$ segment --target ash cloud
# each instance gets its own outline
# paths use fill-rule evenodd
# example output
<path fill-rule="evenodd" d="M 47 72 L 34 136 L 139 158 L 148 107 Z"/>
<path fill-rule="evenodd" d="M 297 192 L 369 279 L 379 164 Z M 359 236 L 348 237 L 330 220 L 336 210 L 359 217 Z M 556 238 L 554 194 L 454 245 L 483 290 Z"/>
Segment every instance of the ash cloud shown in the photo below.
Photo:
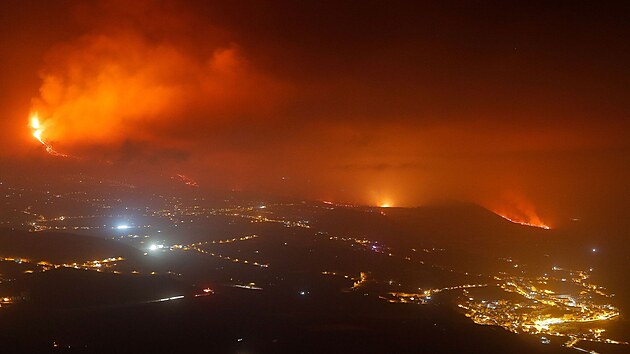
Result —
<path fill-rule="evenodd" d="M 211 129 L 222 122 L 233 120 L 272 108 L 283 90 L 280 83 L 255 70 L 249 63 L 238 44 L 230 41 L 216 29 L 203 23 L 190 12 L 161 2 L 140 1 L 128 6 L 126 2 L 107 1 L 90 8 L 83 8 L 83 21 L 92 23 L 91 29 L 75 40 L 55 46 L 47 55 L 45 65 L 41 72 L 40 95 L 33 100 L 33 109 L 42 117 L 47 140 L 69 149 L 75 144 L 115 145 L 123 141 L 140 140 L 167 146 L 180 143 L 191 133 Z"/>

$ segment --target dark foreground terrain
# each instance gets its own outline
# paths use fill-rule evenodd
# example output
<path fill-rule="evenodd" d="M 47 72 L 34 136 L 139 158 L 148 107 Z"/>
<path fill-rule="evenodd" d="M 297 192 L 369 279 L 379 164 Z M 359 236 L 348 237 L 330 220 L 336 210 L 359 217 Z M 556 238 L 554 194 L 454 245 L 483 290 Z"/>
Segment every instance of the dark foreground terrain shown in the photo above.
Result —
<path fill-rule="evenodd" d="M 2 352 L 11 353 L 57 352 L 62 353 L 138 353 L 187 353 L 384 353 L 563 353 L 571 351 L 558 346 L 542 345 L 535 339 L 508 333 L 499 328 L 477 326 L 447 306 L 418 306 L 392 305 L 354 294 L 340 294 L 334 298 L 311 296 L 285 296 L 250 290 L 225 288 L 217 290 L 216 294 L 204 298 L 175 300 L 152 304 L 109 306 L 77 309 L 45 308 L 30 306 L 9 309 L 2 314 L 0 333 Z"/>

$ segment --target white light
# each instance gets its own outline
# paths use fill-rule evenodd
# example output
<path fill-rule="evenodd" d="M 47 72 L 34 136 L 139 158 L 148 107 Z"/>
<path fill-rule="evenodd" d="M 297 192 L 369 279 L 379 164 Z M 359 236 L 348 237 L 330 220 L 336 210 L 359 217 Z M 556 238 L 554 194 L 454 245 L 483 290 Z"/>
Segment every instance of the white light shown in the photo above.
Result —
<path fill-rule="evenodd" d="M 153 251 L 158 249 L 158 246 L 154 244 L 150 246 L 149 249 Z"/>
<path fill-rule="evenodd" d="M 593 247 L 592 252 L 596 252 L 597 250 L 598 249 L 594 248 Z"/>
<path fill-rule="evenodd" d="M 184 298 L 184 295 L 179 295 L 181 296 L 175 296 L 166 298 L 162 298 L 157 300 L 152 301 L 154 302 L 161 302 L 173 300 L 176 300 Z"/>
<path fill-rule="evenodd" d="M 129 228 L 129 226 L 125 224 L 117 226 L 117 229 L 120 230 L 125 230 Z"/>

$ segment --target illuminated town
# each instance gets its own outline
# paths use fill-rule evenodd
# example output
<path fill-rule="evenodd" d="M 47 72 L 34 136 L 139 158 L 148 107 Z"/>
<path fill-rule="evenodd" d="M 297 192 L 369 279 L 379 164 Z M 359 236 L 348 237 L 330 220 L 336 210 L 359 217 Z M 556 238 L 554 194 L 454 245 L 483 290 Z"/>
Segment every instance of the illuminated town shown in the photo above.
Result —
<path fill-rule="evenodd" d="M 483 325 L 500 326 L 511 332 L 564 337 L 568 339 L 564 346 L 577 348 L 579 341 L 591 341 L 622 345 L 628 345 L 628 342 L 606 338 L 605 334 L 607 322 L 617 320 L 620 314 L 619 309 L 607 303 L 614 294 L 606 294 L 603 288 L 587 282 L 588 272 L 564 270 L 554 268 L 549 276 L 530 278 L 515 276 L 495 277 L 496 285 L 506 293 L 517 294 L 517 298 L 507 296 L 503 298 L 494 299 L 466 290 L 457 305 L 464 310 L 467 317 L 471 318 L 475 323 Z M 559 290 L 568 287 L 572 288 L 570 292 L 559 292 Z"/>

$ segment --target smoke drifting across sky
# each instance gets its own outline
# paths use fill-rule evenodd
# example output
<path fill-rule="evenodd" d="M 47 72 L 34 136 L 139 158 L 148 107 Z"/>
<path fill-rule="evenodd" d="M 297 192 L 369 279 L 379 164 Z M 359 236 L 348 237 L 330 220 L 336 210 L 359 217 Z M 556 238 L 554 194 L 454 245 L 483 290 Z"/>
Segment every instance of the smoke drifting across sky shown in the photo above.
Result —
<path fill-rule="evenodd" d="M 473 200 L 496 209 L 526 209 L 512 212 L 543 220 L 577 212 L 582 206 L 623 201 L 628 196 L 622 191 L 628 176 L 629 49 L 628 26 L 622 15 L 624 9 L 586 2 L 509 4 L 504 2 L 439 2 L 435 5 L 366 1 L 359 5 L 348 2 L 183 1 L 17 2 L 8 3 L 2 30 L 3 56 L 2 140 L 4 160 L 30 160 L 40 147 L 28 136 L 27 113 L 37 109 L 45 127 L 45 138 L 61 151 L 82 157 L 84 161 L 110 161 L 119 169 L 184 172 L 205 185 L 269 192 L 292 196 L 372 204 L 417 205 L 437 199 Z"/>
<path fill-rule="evenodd" d="M 249 67 L 237 44 L 220 40 L 221 35 L 211 27 L 200 27 L 194 23 L 199 20 L 175 6 L 166 6 L 153 2 L 138 1 L 131 4 L 124 2 L 109 2 L 87 9 L 85 21 L 96 24 L 89 32 L 70 42 L 55 46 L 47 55 L 43 71 L 40 95 L 34 102 L 34 108 L 44 117 L 50 139 L 61 144 L 95 144 L 110 145 L 129 140 L 149 141 L 164 146 L 190 140 L 190 134 L 198 134 L 215 124 L 269 110 L 283 91 L 280 84 Z"/>

